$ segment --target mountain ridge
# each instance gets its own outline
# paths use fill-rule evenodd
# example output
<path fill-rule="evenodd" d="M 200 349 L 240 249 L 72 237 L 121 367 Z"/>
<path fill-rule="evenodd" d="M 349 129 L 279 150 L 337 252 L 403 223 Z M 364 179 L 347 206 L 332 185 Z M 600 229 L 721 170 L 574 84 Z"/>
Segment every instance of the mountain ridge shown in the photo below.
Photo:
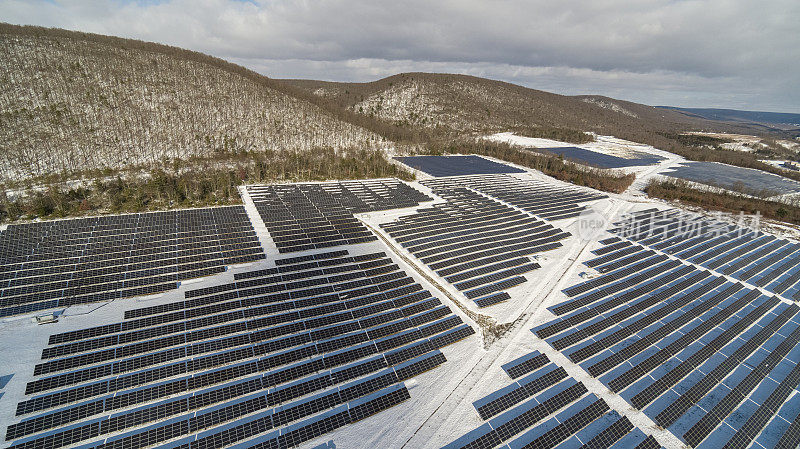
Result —
<path fill-rule="evenodd" d="M 469 84 L 505 90 L 540 102 L 540 116 L 536 117 L 542 126 L 553 126 L 590 127 L 581 131 L 602 131 L 606 128 L 602 121 L 619 121 L 629 126 L 641 126 L 641 122 L 649 122 L 644 125 L 652 130 L 664 132 L 684 131 L 686 127 L 698 131 L 707 129 L 741 133 L 766 131 L 761 127 L 753 127 L 738 122 L 733 123 L 690 116 L 678 110 L 668 109 L 597 95 L 566 96 L 502 81 L 460 74 L 410 72 L 393 75 L 373 81 L 361 83 L 322 81 L 306 79 L 281 79 L 281 81 L 333 101 L 343 108 L 358 111 L 357 107 L 374 106 L 363 110 L 386 120 L 385 108 L 382 116 L 376 107 L 375 97 L 398 87 L 401 83 Z M 395 121 L 404 122 L 403 118 L 395 116 Z M 525 112 L 524 108 L 517 106 L 517 112 Z M 505 100 L 502 105 L 507 108 L 510 104 Z M 593 122 L 589 115 L 599 116 Z M 543 116 L 549 113 L 551 117 Z"/>
<path fill-rule="evenodd" d="M 762 111 L 740 110 L 736 109 L 716 108 L 688 108 L 668 106 L 657 106 L 658 108 L 673 110 L 711 120 L 716 120 L 764 126 L 771 129 L 787 131 L 797 131 L 797 135 L 800 136 L 800 113 L 793 113 Z"/>
<path fill-rule="evenodd" d="M 7 63 L 2 79 L 4 86 L 0 99 L 0 182 L 45 176 L 55 173 L 78 173 L 145 165 L 164 160 L 214 156 L 228 152 L 306 150 L 313 147 L 383 147 L 387 138 L 393 138 L 397 127 L 338 108 L 321 98 L 222 59 L 192 51 L 156 43 L 58 29 L 0 24 L 0 54 Z"/>

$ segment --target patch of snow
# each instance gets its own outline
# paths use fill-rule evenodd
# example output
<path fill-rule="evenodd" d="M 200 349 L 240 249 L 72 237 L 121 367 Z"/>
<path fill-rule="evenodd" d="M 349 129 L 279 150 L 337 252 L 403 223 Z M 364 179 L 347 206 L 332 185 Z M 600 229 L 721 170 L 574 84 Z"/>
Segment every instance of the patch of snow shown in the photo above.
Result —
<path fill-rule="evenodd" d="M 747 152 L 752 152 L 757 150 L 750 145 L 760 145 L 764 148 L 764 145 L 759 143 L 754 144 L 737 141 L 737 142 L 724 143 L 720 145 L 720 147 L 729 150 Z"/>
<path fill-rule="evenodd" d="M 796 138 L 797 142 L 795 142 L 788 140 L 777 140 L 776 142 L 780 145 L 789 150 L 795 152 L 800 152 L 800 138 Z"/>
<path fill-rule="evenodd" d="M 622 107 L 615 103 L 608 101 L 604 101 L 599 99 L 591 98 L 585 98 L 581 101 L 591 104 L 593 104 L 602 108 L 607 109 L 635 118 L 639 118 L 638 115 Z"/>

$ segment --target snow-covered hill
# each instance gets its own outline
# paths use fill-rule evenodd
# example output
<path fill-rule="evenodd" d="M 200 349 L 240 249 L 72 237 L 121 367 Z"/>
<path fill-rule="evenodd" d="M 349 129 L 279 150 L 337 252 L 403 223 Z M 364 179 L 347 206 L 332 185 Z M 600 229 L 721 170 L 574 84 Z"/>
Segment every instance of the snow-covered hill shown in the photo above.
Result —
<path fill-rule="evenodd" d="M 221 60 L 181 49 L 136 41 L 66 31 L 1 25 L 0 30 L 0 57 L 2 61 L 0 99 L 0 181 L 67 172 L 71 173 L 109 168 L 115 169 L 169 159 L 213 155 L 229 152 L 269 150 L 305 150 L 315 147 L 378 146 L 380 137 L 292 93 L 280 83 Z"/>

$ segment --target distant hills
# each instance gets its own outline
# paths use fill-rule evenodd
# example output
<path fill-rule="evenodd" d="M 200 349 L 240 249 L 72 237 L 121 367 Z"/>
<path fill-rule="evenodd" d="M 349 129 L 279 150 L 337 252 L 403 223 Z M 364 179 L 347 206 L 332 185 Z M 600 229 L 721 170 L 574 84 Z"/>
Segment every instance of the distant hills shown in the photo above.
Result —
<path fill-rule="evenodd" d="M 731 122 L 751 125 L 762 126 L 773 129 L 798 131 L 798 135 L 800 135 L 800 114 L 790 113 L 782 113 L 725 109 L 699 108 L 683 108 L 664 106 L 660 106 L 659 108 L 679 111 L 694 116 L 710 120 Z"/>
<path fill-rule="evenodd" d="M 442 127 L 459 131 L 493 131 L 501 128 L 551 126 L 619 135 L 620 129 L 640 129 L 649 132 L 670 132 L 690 130 L 714 130 L 745 133 L 775 132 L 775 137 L 789 137 L 785 132 L 800 128 L 800 114 L 742 111 L 722 109 L 697 109 L 660 106 L 656 107 L 597 95 L 565 96 L 499 81 L 460 74 L 402 73 L 371 82 L 361 83 L 334 82 L 299 79 L 287 79 L 281 81 L 333 101 L 341 107 L 361 114 L 380 118 L 400 125 L 430 128 Z"/>
<path fill-rule="evenodd" d="M 719 151 L 713 146 L 724 142 L 694 142 L 682 135 L 689 131 L 711 131 L 763 135 L 774 139 L 792 137 L 791 132 L 758 124 L 729 120 L 715 120 L 673 109 L 660 108 L 601 96 L 565 96 L 503 82 L 465 75 L 420 73 L 403 73 L 368 83 L 344 83 L 308 80 L 281 80 L 287 83 L 330 101 L 343 109 L 431 135 L 477 135 L 510 130 L 534 137 L 546 137 L 575 142 L 575 130 L 613 136 L 646 144 L 682 155 L 688 159 L 709 160 L 756 168 L 769 169 L 766 165 L 758 162 L 758 158 L 770 157 L 770 153 L 755 155 L 729 151 Z"/>
<path fill-rule="evenodd" d="M 487 132 L 516 127 L 524 128 L 545 126 L 570 128 L 600 133 L 617 134 L 622 130 L 636 130 L 670 132 L 707 127 L 748 130 L 747 126 L 717 122 L 675 111 L 599 96 L 565 96 L 499 81 L 465 75 L 421 73 L 404 73 L 367 83 L 343 83 L 308 80 L 282 80 L 287 83 L 333 101 L 341 107 L 357 113 L 381 118 L 401 125 L 428 128 L 440 127 L 462 132 Z"/>

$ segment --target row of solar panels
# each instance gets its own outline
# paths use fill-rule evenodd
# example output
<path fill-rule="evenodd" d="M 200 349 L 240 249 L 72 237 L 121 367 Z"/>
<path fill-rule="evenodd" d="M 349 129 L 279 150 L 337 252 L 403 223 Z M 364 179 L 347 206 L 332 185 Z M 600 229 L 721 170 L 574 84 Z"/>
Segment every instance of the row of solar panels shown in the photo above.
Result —
<path fill-rule="evenodd" d="M 389 259 L 381 259 L 349 265 L 341 265 L 328 269 L 299 272 L 292 276 L 289 283 L 282 283 L 284 276 L 275 276 L 259 279 L 259 284 L 275 286 L 274 291 L 286 291 L 301 290 L 312 285 L 336 284 L 351 279 L 368 278 L 372 281 L 380 283 L 389 282 L 403 277 L 401 272 L 397 271 L 397 265 L 391 264 Z M 138 331 L 129 331 L 116 335 L 112 341 L 107 337 L 101 340 L 86 340 L 48 348 L 43 354 L 42 359 L 69 354 L 96 350 L 102 347 L 142 340 L 164 333 L 174 333 L 175 329 L 171 325 L 149 328 L 149 334 Z M 269 299 L 280 300 L 286 305 L 281 309 L 274 306 L 251 310 L 245 315 L 249 318 L 277 313 L 295 308 L 301 309 L 312 306 L 317 306 L 304 313 L 304 316 L 313 316 L 311 312 L 323 312 L 331 309 L 320 309 L 318 304 L 325 304 L 324 299 L 333 299 L 333 294 L 327 298 L 317 296 L 305 301 L 300 293 L 279 295 L 272 294 Z M 241 301 L 228 303 L 228 307 L 222 308 L 217 306 L 193 308 L 191 314 L 161 315 L 172 320 L 159 319 L 159 325 L 176 321 L 179 327 L 187 330 L 204 327 L 209 321 L 203 317 L 212 313 L 243 307 Z M 150 319 L 122 322 L 119 330 L 134 328 L 131 324 L 136 323 L 136 328 L 140 328 L 139 323 L 153 325 Z M 213 320 L 215 324 L 245 317 L 242 311 Z M 304 275 L 315 278 L 313 283 L 304 283 L 298 275 Z M 233 284 L 242 289 L 254 286 L 250 282 Z M 266 304 L 265 298 L 260 296 L 259 301 Z M 190 342 L 198 338 L 187 337 Z M 61 335 L 53 335 L 57 338 L 65 338 Z M 154 332 L 163 328 L 165 332 Z M 254 306 L 255 302 L 247 305 Z M 382 276 L 391 273 L 391 276 Z M 304 295 L 309 292 L 305 289 Z"/>
<path fill-rule="evenodd" d="M 177 310 L 190 308 L 230 299 L 274 292 L 274 288 L 266 289 L 261 287 L 247 288 L 271 283 L 270 276 L 281 275 L 280 282 L 289 282 L 307 277 L 311 277 L 343 271 L 351 271 L 356 269 L 349 264 L 357 264 L 359 269 L 364 269 L 384 265 L 388 258 L 379 263 L 375 261 L 386 256 L 384 252 L 366 254 L 355 256 L 347 256 L 348 250 L 337 250 L 310 255 L 276 260 L 276 267 L 272 268 L 253 270 L 236 273 L 233 278 L 238 282 L 227 284 L 219 284 L 186 292 L 186 301 L 134 309 L 125 312 L 125 318 L 129 319 Z M 327 293 L 318 289 L 309 291 L 318 294 Z M 261 278 L 253 281 L 248 280 L 253 278 Z M 246 281 L 241 284 L 237 281 Z"/>
<path fill-rule="evenodd" d="M 469 188 L 507 203 L 540 217 L 551 221 L 575 217 L 587 208 L 580 203 L 598 200 L 607 196 L 592 190 L 569 186 L 556 185 L 551 183 L 518 178 L 510 175 L 475 175 L 422 181 L 422 184 L 433 189 L 463 187 Z"/>
<path fill-rule="evenodd" d="M 156 237 L 148 237 L 144 234 L 133 234 L 125 239 L 114 238 L 99 240 L 93 237 L 82 240 L 80 245 L 76 245 L 67 252 L 56 254 L 43 250 L 57 244 L 52 244 L 41 242 L 36 244 L 41 250 L 28 256 L 26 261 L 13 264 L 7 264 L 3 266 L 2 279 L 8 279 L 15 276 L 13 271 L 24 270 L 27 277 L 36 275 L 34 269 L 60 269 L 61 266 L 73 264 L 77 261 L 100 263 L 106 260 L 123 258 L 127 255 L 138 257 L 145 256 L 149 254 L 165 252 L 185 253 L 204 246 L 210 246 L 215 244 L 223 246 L 244 242 L 253 238 L 247 223 L 243 223 L 241 227 L 226 227 L 207 236 L 177 237 L 168 233 L 162 233 Z"/>
<path fill-rule="evenodd" d="M 143 308 L 126 321 L 53 335 L 36 370 L 37 379 L 29 383 L 25 394 L 34 395 L 17 405 L 17 416 L 33 415 L 9 426 L 5 439 L 14 441 L 14 448 L 53 448 L 86 443 L 83 447 L 140 448 L 181 438 L 172 444 L 186 444 L 191 448 L 221 447 L 254 438 L 277 447 L 291 446 L 399 403 L 410 396 L 401 382 L 446 361 L 438 349 L 468 336 L 475 332 L 380 253 L 349 257 L 345 250 L 324 254 L 294 258 L 253 275 L 240 275 L 235 283 L 198 290 L 170 311 Z"/>
<path fill-rule="evenodd" d="M 800 300 L 800 244 L 762 233 L 757 230 L 730 224 L 674 210 L 661 211 L 651 209 L 630 215 L 613 231 L 630 240 L 742 281 L 794 300 Z"/>
<path fill-rule="evenodd" d="M 506 364 L 502 367 L 516 381 L 474 402 L 475 409 L 485 423 L 449 444 L 444 448 L 488 448 L 501 447 L 509 449 L 530 448 L 566 448 L 577 447 L 600 448 L 660 448 L 655 438 L 646 435 L 626 418 L 610 408 L 604 400 L 589 392 L 585 386 L 568 375 L 564 369 L 550 362 L 547 356 L 536 351 Z"/>
<path fill-rule="evenodd" d="M 420 156 L 396 157 L 395 159 L 414 169 L 419 170 L 435 177 L 442 177 L 477 174 L 506 173 L 521 173 L 525 171 L 508 165 L 492 161 L 479 156 L 473 155 L 462 156 L 458 155 L 453 156 Z"/>
<path fill-rule="evenodd" d="M 421 261 L 461 291 L 479 307 L 486 307 L 508 300 L 510 296 L 502 291 L 525 282 L 523 274 L 541 267 L 525 256 L 550 250 L 562 246 L 558 241 L 570 235 L 531 216 L 464 188 L 456 187 L 434 187 L 434 193 L 446 199 L 446 203 L 437 204 L 428 208 L 420 208 L 416 212 L 381 226 L 389 235 Z"/>
<path fill-rule="evenodd" d="M 248 192 L 268 229 L 271 237 L 281 253 L 293 252 L 374 241 L 376 237 L 362 224 L 353 217 L 354 213 L 415 206 L 431 198 L 397 180 L 363 181 L 255 186 L 248 186 Z"/>
<path fill-rule="evenodd" d="M 151 254 L 132 254 L 128 257 L 119 259 L 78 263 L 47 269 L 51 274 L 23 277 L 15 277 L 8 280 L 2 291 L 2 299 L 25 295 L 34 295 L 38 293 L 117 281 L 121 281 L 187 271 L 186 267 L 199 262 L 219 260 L 215 265 L 224 264 L 226 259 L 232 259 L 240 256 L 256 254 L 261 251 L 259 247 L 249 245 L 258 244 L 257 240 L 252 241 L 248 240 L 227 245 L 230 249 L 220 250 L 219 246 L 205 247 L 201 246 L 180 256 L 174 251 Z"/>
<path fill-rule="evenodd" d="M 282 195 L 289 195 L 301 193 L 305 196 L 313 199 L 317 202 L 340 205 L 351 212 L 356 213 L 412 206 L 420 202 L 430 200 L 426 196 L 395 179 L 385 179 L 387 180 L 346 181 L 309 184 L 299 184 L 267 186 L 250 186 L 249 190 L 255 199 L 265 198 L 275 193 Z"/>
<path fill-rule="evenodd" d="M 129 237 L 133 234 L 148 237 L 170 234 L 173 238 L 204 234 L 214 230 L 217 224 L 224 224 L 228 227 L 239 226 L 243 222 L 241 217 L 247 218 L 242 207 L 228 207 L 148 213 L 118 216 L 111 216 L 10 225 L 0 236 L 0 244 L 5 263 L 16 262 L 15 257 L 22 257 L 24 261 L 31 258 L 31 247 L 43 242 L 47 243 L 41 248 L 34 248 L 39 252 L 58 251 L 62 248 L 69 249 L 76 244 L 83 245 L 82 239 L 94 238 L 101 241 L 117 236 L 121 239 Z M 165 215 L 176 217 L 174 221 L 165 222 L 156 218 Z"/>
<path fill-rule="evenodd" d="M 92 222 L 97 229 L 108 228 L 129 227 L 139 223 L 157 226 L 163 223 L 180 223 L 205 222 L 209 212 L 209 208 L 200 208 L 198 209 L 190 209 L 127 214 L 92 217 L 72 220 L 41 221 L 24 225 L 10 224 L 7 228 L 8 232 L 16 232 L 20 235 L 39 235 L 52 229 L 74 229 L 80 232 L 87 226 L 81 220 Z M 235 206 L 215 208 L 210 212 L 224 218 L 238 214 Z"/>
<path fill-rule="evenodd" d="M 188 262 L 166 270 L 147 271 L 137 278 L 120 281 L 105 280 L 100 284 L 78 285 L 63 289 L 40 292 L 23 292 L 15 296 L 0 299 L 4 307 L 0 309 L 0 316 L 13 315 L 60 307 L 126 298 L 160 293 L 177 288 L 179 281 L 194 278 L 207 276 L 225 271 L 227 265 L 251 262 L 264 258 L 263 252 L 254 253 L 247 250 L 237 250 L 225 254 L 229 257 L 196 262 Z"/>
<path fill-rule="evenodd" d="M 25 261 L 3 266 L 3 279 L 7 279 L 10 272 L 24 269 L 29 271 L 35 268 L 56 268 L 74 263 L 75 259 L 87 261 L 98 261 L 123 258 L 126 252 L 131 252 L 135 255 L 146 255 L 152 253 L 168 252 L 187 253 L 199 247 L 214 245 L 214 241 L 223 246 L 245 241 L 251 236 L 245 222 L 242 228 L 227 227 L 209 236 L 192 236 L 188 237 L 171 235 L 167 233 L 161 233 L 156 237 L 148 237 L 144 234 L 133 234 L 127 238 L 112 238 L 101 240 L 93 237 L 82 240 L 80 244 L 60 253 L 40 251 L 27 257 Z M 38 242 L 37 247 L 44 248 L 54 245 L 47 242 Z M 88 255 L 94 256 L 90 260 Z"/>
<path fill-rule="evenodd" d="M 108 240 L 115 236 L 124 239 L 132 238 L 135 234 L 142 235 L 152 238 L 168 233 L 171 237 L 188 238 L 197 235 L 202 235 L 210 228 L 214 228 L 217 223 L 223 223 L 227 225 L 236 226 L 240 221 L 241 210 L 232 210 L 220 213 L 207 213 L 203 220 L 194 220 L 166 222 L 152 222 L 146 216 L 129 222 L 119 223 L 110 222 L 104 223 L 99 223 L 94 219 L 89 218 L 68 220 L 57 220 L 52 223 L 73 222 L 70 226 L 60 226 L 56 225 L 46 228 L 25 229 L 35 223 L 16 225 L 3 232 L 4 239 L 13 237 L 13 242 L 19 245 L 9 247 L 20 249 L 26 244 L 52 240 L 58 244 L 47 249 L 56 249 L 77 244 L 82 240 L 91 237 L 99 241 Z"/>
<path fill-rule="evenodd" d="M 196 308 L 183 313 L 194 317 L 203 316 L 203 320 L 190 321 L 188 328 L 192 330 L 206 325 L 242 320 L 242 312 L 218 313 L 233 308 L 249 307 L 244 317 L 256 317 L 272 313 L 268 317 L 248 320 L 245 324 L 223 325 L 197 332 L 189 341 L 240 333 L 243 326 L 250 330 L 266 328 L 271 330 L 260 331 L 250 338 L 279 335 L 288 333 L 297 326 L 288 326 L 272 329 L 273 325 L 292 321 L 305 317 L 311 319 L 304 324 L 304 329 L 315 329 L 311 336 L 316 340 L 328 338 L 347 328 L 340 325 L 330 326 L 331 322 L 335 323 L 356 319 L 349 327 L 359 324 L 372 326 L 388 322 L 391 324 L 373 330 L 373 335 L 390 333 L 394 330 L 391 326 L 401 316 L 397 312 L 383 313 L 361 323 L 357 318 L 384 311 L 394 304 L 385 300 L 368 308 L 363 306 L 384 298 L 379 293 L 387 288 L 394 295 L 403 295 L 403 301 L 417 302 L 422 299 L 419 294 L 409 295 L 422 289 L 406 278 L 385 282 L 385 276 L 376 276 L 366 281 L 367 288 L 352 289 L 365 283 L 343 283 L 339 287 L 348 289 L 342 295 L 362 297 L 341 302 L 338 294 L 319 296 L 319 288 L 300 290 L 291 293 L 290 297 L 284 294 L 276 294 Z M 66 380 L 60 378 L 44 379 L 30 383 L 28 390 L 39 391 L 63 384 Z M 215 350 L 202 344 L 184 345 L 185 349 L 179 348 L 172 351 L 193 355 Z M 151 329 L 144 337 L 180 331 L 174 325 L 169 325 Z M 106 364 L 101 371 L 118 372 L 131 370 L 129 364 Z M 160 324 L 173 322 L 181 319 L 180 314 L 173 313 L 156 317 Z M 103 355 L 92 353 L 84 358 L 74 358 L 70 364 L 90 363 Z M 64 362 L 57 361 L 36 369 L 41 372 L 59 368 Z M 160 339 L 158 344 L 166 347 L 184 343 L 187 339 L 175 342 L 171 339 Z M 427 314 L 424 318 L 440 318 L 435 315 L 444 313 L 441 306 Z M 348 309 L 348 311 L 325 315 L 331 308 L 329 302 L 334 302 L 337 309 Z M 124 334 L 122 341 L 136 340 L 130 336 L 142 336 L 142 332 Z M 285 311 L 295 306 L 306 308 L 301 312 L 273 313 Z M 136 324 L 153 325 L 154 319 L 137 320 Z M 124 351 L 137 353 L 143 349 L 140 344 Z M 423 311 L 434 307 L 439 303 L 426 301 Z M 230 345 L 238 342 L 237 338 L 228 338 L 225 343 Z M 416 314 L 419 310 L 415 307 L 407 310 Z M 88 373 L 80 373 L 82 378 L 91 377 Z M 276 308 L 272 303 L 281 302 Z M 277 291 L 285 290 L 281 285 Z M 251 289 L 247 295 L 254 294 Z M 334 292 L 333 288 L 325 292 Z"/>
<path fill-rule="evenodd" d="M 243 206 L 226 207 L 160 212 L 57 221 L 10 226 L 0 237 L 0 252 L 10 257 L 4 258 L 0 280 L 0 317 L 51 308 L 158 293 L 176 288 L 180 281 L 222 272 L 228 265 L 256 261 L 265 257 Z M 109 237 L 114 231 L 124 235 Z"/>
<path fill-rule="evenodd" d="M 648 416 L 692 447 L 724 448 L 759 447 L 796 447 L 800 442 L 800 427 L 797 420 L 800 409 L 800 307 L 763 294 L 758 291 L 636 245 L 621 245 L 618 238 L 602 240 L 607 246 L 596 251 L 600 256 L 586 263 L 606 274 L 565 289 L 565 293 L 572 298 L 550 309 L 558 318 L 534 329 L 535 333 Z"/>

